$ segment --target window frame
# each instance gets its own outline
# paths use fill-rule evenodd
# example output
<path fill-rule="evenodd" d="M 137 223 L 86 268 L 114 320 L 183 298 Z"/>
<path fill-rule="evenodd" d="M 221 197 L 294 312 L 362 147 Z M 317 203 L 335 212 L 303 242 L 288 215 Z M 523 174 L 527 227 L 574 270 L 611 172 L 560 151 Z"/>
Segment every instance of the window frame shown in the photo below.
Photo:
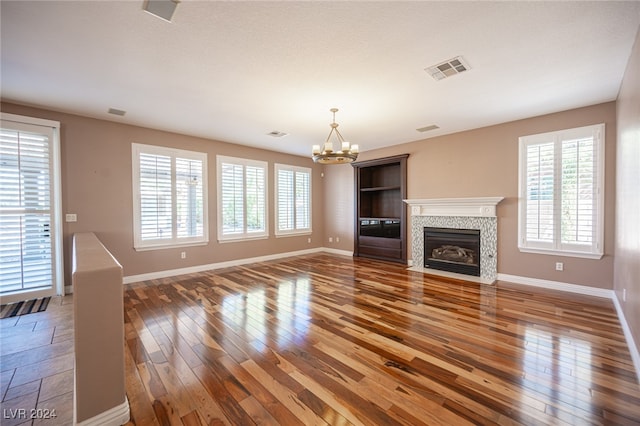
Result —
<path fill-rule="evenodd" d="M 241 158 L 222 155 L 216 155 L 217 177 L 217 234 L 217 238 L 219 243 L 266 239 L 269 237 L 269 219 L 268 162 L 264 161 Z M 224 163 L 242 166 L 243 174 L 243 231 L 234 233 L 225 234 L 224 231 L 222 174 L 223 170 L 222 164 Z M 264 208 L 264 230 L 260 231 L 247 231 L 247 219 L 246 191 L 247 179 L 246 170 L 247 166 L 255 167 L 263 169 L 264 175 L 263 190 Z"/>
<path fill-rule="evenodd" d="M 275 233 L 276 237 L 281 237 L 301 235 L 310 235 L 312 231 L 312 168 L 275 163 L 274 168 L 275 205 Z M 308 176 L 308 180 L 309 184 L 307 189 L 309 196 L 308 195 L 307 213 L 309 220 L 308 228 L 296 228 L 297 219 L 296 221 L 297 210 L 295 208 L 295 193 L 293 194 L 294 202 L 294 207 L 293 218 L 294 228 L 291 230 L 281 230 L 279 226 L 280 220 L 280 197 L 279 178 L 278 173 L 282 170 L 290 171 L 294 173 L 294 193 L 295 191 L 296 177 L 296 173 L 306 173 Z"/>
<path fill-rule="evenodd" d="M 134 250 L 142 251 L 192 246 L 199 246 L 208 244 L 209 240 L 208 207 L 208 170 L 207 153 L 138 143 L 132 143 L 132 178 L 133 200 L 133 228 Z M 141 219 L 140 158 L 140 154 L 167 156 L 171 158 L 171 199 L 172 233 L 171 238 L 146 240 L 142 239 Z M 202 236 L 190 237 L 179 237 L 177 225 L 177 193 L 176 170 L 176 159 L 182 159 L 202 161 Z"/>
<path fill-rule="evenodd" d="M 518 248 L 520 252 L 565 256 L 593 259 L 601 259 L 604 254 L 604 227 L 605 173 L 605 123 L 574 128 L 519 137 L 519 158 L 518 171 L 519 175 L 518 190 Z M 592 240 L 590 244 L 567 243 L 562 241 L 561 215 L 562 199 L 561 195 L 562 175 L 562 142 L 589 137 L 593 137 L 594 153 L 595 157 L 593 161 L 595 180 L 593 184 L 594 201 L 592 228 Z M 527 239 L 527 224 L 526 220 L 527 210 L 527 147 L 532 146 L 552 143 L 554 152 L 553 159 L 553 240 L 549 242 L 531 240 Z"/>

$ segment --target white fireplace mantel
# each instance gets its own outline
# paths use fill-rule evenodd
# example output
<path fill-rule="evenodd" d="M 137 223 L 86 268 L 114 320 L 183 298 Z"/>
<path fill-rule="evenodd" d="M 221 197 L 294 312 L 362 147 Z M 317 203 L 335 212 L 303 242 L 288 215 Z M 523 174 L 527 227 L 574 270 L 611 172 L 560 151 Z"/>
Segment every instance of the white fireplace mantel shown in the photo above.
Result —
<path fill-rule="evenodd" d="M 505 197 L 478 197 L 476 198 L 446 198 L 424 199 L 407 199 L 403 201 L 411 207 L 411 216 L 452 216 L 475 217 L 496 217 L 496 207 Z"/>

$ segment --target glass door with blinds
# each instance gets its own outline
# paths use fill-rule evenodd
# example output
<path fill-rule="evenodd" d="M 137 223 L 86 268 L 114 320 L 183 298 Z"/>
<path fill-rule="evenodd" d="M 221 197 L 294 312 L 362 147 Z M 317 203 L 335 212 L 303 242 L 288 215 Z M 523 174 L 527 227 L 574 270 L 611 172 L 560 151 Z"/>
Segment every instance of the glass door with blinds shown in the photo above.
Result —
<path fill-rule="evenodd" d="M 0 130 L 0 300 L 2 304 L 63 293 L 61 258 L 61 223 L 58 204 L 59 168 L 58 122 L 2 114 Z"/>

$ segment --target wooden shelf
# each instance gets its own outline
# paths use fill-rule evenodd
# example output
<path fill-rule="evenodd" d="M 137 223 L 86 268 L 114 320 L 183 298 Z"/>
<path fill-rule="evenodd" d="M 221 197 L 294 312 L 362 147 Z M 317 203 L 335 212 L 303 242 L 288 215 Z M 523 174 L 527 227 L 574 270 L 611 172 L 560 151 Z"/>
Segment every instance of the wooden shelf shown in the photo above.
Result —
<path fill-rule="evenodd" d="M 399 190 L 402 188 L 399 186 L 387 186 L 385 187 L 374 187 L 360 188 L 361 193 L 362 192 L 373 192 L 384 191 L 395 190 Z"/>
<path fill-rule="evenodd" d="M 399 217 L 360 217 L 357 219 L 361 220 L 386 221 L 397 220 L 401 220 L 401 218 Z"/>
<path fill-rule="evenodd" d="M 406 235 L 406 207 L 403 201 L 406 197 L 406 161 L 408 154 L 374 160 L 352 163 L 355 171 L 356 210 L 355 237 L 354 255 L 383 259 L 406 263 L 407 254 Z M 364 223 L 376 220 L 378 223 Z"/>

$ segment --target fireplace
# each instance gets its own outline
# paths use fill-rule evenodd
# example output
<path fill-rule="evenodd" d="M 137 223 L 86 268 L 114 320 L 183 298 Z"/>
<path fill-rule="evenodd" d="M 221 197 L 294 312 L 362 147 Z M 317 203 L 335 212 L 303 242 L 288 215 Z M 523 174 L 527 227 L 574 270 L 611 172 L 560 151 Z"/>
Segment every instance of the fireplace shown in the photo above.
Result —
<path fill-rule="evenodd" d="M 424 227 L 424 267 L 434 269 L 480 277 L 480 230 L 476 229 L 462 229 L 444 228 Z"/>
<path fill-rule="evenodd" d="M 451 272 L 442 271 L 432 268 L 425 268 L 425 254 L 424 228 L 429 227 L 451 229 L 478 230 L 480 234 L 479 257 L 480 275 L 461 275 L 461 278 L 471 281 L 486 284 L 494 284 L 498 278 L 497 266 L 498 218 L 496 212 L 498 204 L 502 201 L 504 197 L 479 197 L 475 198 L 448 198 L 426 199 L 410 199 L 404 200 L 411 208 L 411 265 L 410 270 L 417 272 L 429 272 L 430 274 L 451 276 Z"/>

